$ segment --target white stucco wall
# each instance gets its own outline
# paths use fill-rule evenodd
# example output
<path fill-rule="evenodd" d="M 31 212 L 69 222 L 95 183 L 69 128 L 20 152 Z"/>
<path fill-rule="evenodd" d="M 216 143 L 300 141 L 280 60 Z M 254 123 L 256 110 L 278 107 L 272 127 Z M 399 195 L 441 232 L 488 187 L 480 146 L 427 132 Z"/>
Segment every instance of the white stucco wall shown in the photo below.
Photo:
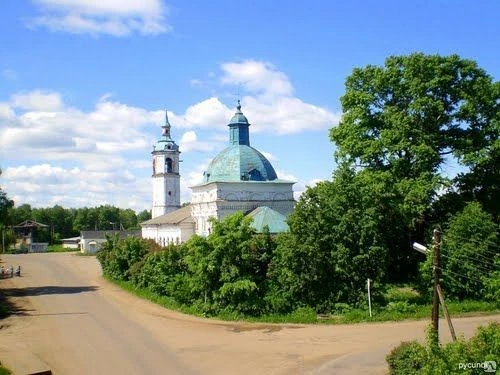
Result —
<path fill-rule="evenodd" d="M 165 246 L 169 243 L 179 243 L 187 241 L 194 233 L 194 225 L 190 223 L 182 223 L 178 225 L 171 224 L 149 225 L 144 225 L 142 228 L 142 238 L 152 239 L 161 246 Z"/>
<path fill-rule="evenodd" d="M 207 218 L 214 217 L 219 220 L 237 211 L 248 212 L 260 206 L 267 206 L 277 211 L 286 216 L 293 210 L 295 202 L 293 196 L 293 182 L 263 182 L 245 181 L 243 182 L 216 182 L 204 185 L 200 185 L 192 187 L 192 197 L 191 201 L 192 209 L 192 215 L 196 222 L 196 233 L 200 235 L 209 235 L 211 228 Z"/>

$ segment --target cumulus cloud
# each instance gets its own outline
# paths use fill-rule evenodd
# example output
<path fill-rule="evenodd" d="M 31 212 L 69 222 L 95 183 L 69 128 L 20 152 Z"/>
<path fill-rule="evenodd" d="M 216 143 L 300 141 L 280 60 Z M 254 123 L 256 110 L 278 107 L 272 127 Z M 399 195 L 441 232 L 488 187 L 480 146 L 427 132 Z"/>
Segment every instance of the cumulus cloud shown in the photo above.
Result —
<path fill-rule="evenodd" d="M 241 85 L 247 93 L 241 100 L 243 111 L 251 123 L 253 131 L 269 132 L 279 134 L 287 134 L 305 131 L 327 129 L 337 124 L 340 118 L 340 113 L 335 113 L 321 107 L 305 102 L 294 95 L 294 89 L 287 75 L 279 70 L 273 65 L 267 62 L 251 60 L 246 60 L 242 62 L 232 62 L 221 64 L 223 73 L 219 81 L 224 85 Z"/>
<path fill-rule="evenodd" d="M 112 204 L 134 209 L 140 210 L 145 208 L 145 203 L 150 201 L 150 182 L 145 179 L 137 179 L 132 172 L 127 169 L 116 169 L 106 172 L 95 170 L 83 170 L 77 167 L 66 168 L 45 163 L 29 166 L 23 165 L 16 167 L 9 167 L 4 170 L 2 176 L 5 180 L 5 189 L 14 193 L 12 197 L 16 203 L 27 203 L 37 207 L 45 207 L 59 204 L 65 207 L 73 207 L 94 206 L 104 204 Z"/>
<path fill-rule="evenodd" d="M 167 8 L 161 0 L 101 0 L 97 1 L 79 0 L 32 0 L 38 7 L 40 14 L 28 21 L 28 27 L 45 27 L 54 32 L 65 32 L 75 34 L 89 34 L 94 35 L 105 34 L 119 37 L 126 36 L 135 32 L 146 35 L 154 35 L 170 31 L 172 28 L 166 21 Z"/>
<path fill-rule="evenodd" d="M 221 124 L 226 124 L 231 116 L 233 111 L 222 103 L 217 97 L 212 97 L 202 101 L 187 108 L 183 117 L 186 119 L 188 126 L 207 127 L 221 126 Z"/>
<path fill-rule="evenodd" d="M 216 142 L 212 142 L 200 141 L 198 140 L 196 132 L 191 130 L 184 133 L 181 138 L 179 142 L 181 151 L 184 152 L 195 151 L 204 152 L 213 151 L 219 144 Z"/>
<path fill-rule="evenodd" d="M 20 108 L 25 110 L 42 111 L 57 111 L 63 108 L 63 102 L 61 97 L 59 93 L 37 90 L 25 93 L 20 93 L 16 94 L 11 97 L 11 102 L 13 107 Z"/>
<path fill-rule="evenodd" d="M 223 63 L 221 66 L 223 73 L 221 80 L 222 84 L 243 85 L 248 92 L 265 95 L 267 97 L 288 96 L 293 94 L 293 87 L 288 78 L 284 73 L 277 70 L 275 66 L 270 63 L 252 60 L 247 60 L 240 63 L 234 62 Z"/>

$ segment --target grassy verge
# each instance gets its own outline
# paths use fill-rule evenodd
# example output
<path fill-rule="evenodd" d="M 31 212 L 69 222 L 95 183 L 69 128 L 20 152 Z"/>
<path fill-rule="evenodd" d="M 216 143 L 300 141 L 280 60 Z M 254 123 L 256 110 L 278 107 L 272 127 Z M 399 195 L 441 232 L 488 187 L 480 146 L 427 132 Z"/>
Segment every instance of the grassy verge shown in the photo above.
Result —
<path fill-rule="evenodd" d="M 55 244 L 53 245 L 49 245 L 48 248 L 47 252 L 73 252 L 78 251 L 78 249 L 68 248 L 64 248 L 63 245 L 59 244 Z"/>
<path fill-rule="evenodd" d="M 231 312 L 226 312 L 210 317 L 216 319 L 228 321 L 241 321 L 265 323 L 289 323 L 312 324 L 316 323 L 325 324 L 340 324 L 410 320 L 430 319 L 432 307 L 429 303 L 425 305 L 413 305 L 405 306 L 405 311 L 394 311 L 394 308 L 379 308 L 374 310 L 371 319 L 367 310 L 353 309 L 342 314 L 318 316 L 312 308 L 300 308 L 289 314 L 270 314 L 258 317 L 253 317 Z M 128 281 L 115 280 L 105 276 L 108 281 L 117 285 L 123 289 L 139 297 L 150 301 L 166 308 L 188 314 L 201 317 L 209 317 L 195 307 L 181 304 L 171 298 L 164 296 L 160 296 L 146 289 L 138 288 Z M 491 315 L 500 313 L 500 301 L 495 302 L 477 301 L 467 301 L 457 302 L 449 301 L 447 306 L 452 318 L 475 315 Z"/>
<path fill-rule="evenodd" d="M 0 375 L 8 375 L 12 374 L 10 370 L 2 366 L 0 362 Z"/>

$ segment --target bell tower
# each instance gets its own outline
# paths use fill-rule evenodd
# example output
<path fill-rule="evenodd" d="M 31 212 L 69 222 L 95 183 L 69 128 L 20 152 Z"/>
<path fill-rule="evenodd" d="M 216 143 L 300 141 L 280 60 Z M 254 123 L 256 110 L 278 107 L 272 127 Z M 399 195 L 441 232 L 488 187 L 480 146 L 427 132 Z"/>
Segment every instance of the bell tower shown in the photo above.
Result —
<path fill-rule="evenodd" d="M 153 195 L 152 218 L 167 214 L 180 208 L 180 188 L 179 159 L 180 153 L 178 145 L 171 138 L 171 126 L 168 119 L 168 112 L 165 110 L 165 124 L 162 126 L 163 130 L 161 138 L 154 144 L 152 154 L 153 169 L 152 173 Z"/>

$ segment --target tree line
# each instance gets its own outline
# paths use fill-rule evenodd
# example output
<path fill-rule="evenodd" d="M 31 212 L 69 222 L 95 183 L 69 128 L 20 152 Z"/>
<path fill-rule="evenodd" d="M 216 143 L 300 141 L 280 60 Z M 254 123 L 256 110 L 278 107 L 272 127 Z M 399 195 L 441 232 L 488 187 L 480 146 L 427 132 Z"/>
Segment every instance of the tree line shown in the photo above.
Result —
<path fill-rule="evenodd" d="M 122 229 L 129 230 L 140 230 L 140 223 L 151 218 L 151 214 L 148 210 L 144 210 L 138 213 L 131 209 L 124 209 L 108 205 L 102 205 L 97 207 L 69 208 L 65 208 L 59 205 L 45 208 L 35 208 L 28 204 L 23 204 L 16 206 L 12 200 L 9 200 L 5 192 L 0 192 L 4 195 L 0 195 L 0 229 L 6 231 L 4 235 L 8 243 L 15 241 L 15 236 L 12 228 L 26 220 L 33 220 L 48 226 L 46 229 L 41 229 L 36 231 L 37 240 L 41 242 L 60 243 L 61 239 L 80 235 L 80 231 L 93 230 L 118 230 Z"/>

